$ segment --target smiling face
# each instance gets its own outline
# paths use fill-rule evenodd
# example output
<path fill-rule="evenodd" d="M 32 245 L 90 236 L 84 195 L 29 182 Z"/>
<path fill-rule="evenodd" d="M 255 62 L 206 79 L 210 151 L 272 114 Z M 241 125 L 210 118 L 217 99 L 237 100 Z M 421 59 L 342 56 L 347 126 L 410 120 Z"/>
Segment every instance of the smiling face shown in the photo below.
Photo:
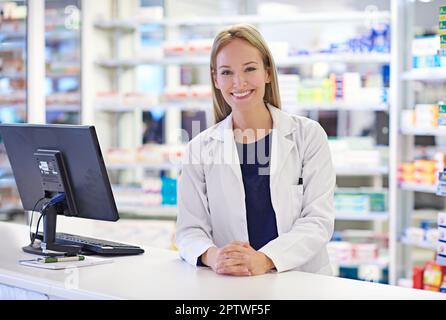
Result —
<path fill-rule="evenodd" d="M 265 92 L 265 85 L 270 82 L 269 72 L 266 70 L 259 50 L 243 40 L 239 39 L 234 39 L 220 50 L 217 55 L 215 69 L 213 73 L 213 79 L 216 88 L 220 90 L 226 102 L 230 105 L 232 109 L 237 109 L 241 111 L 245 111 L 264 106 L 263 100 Z"/>

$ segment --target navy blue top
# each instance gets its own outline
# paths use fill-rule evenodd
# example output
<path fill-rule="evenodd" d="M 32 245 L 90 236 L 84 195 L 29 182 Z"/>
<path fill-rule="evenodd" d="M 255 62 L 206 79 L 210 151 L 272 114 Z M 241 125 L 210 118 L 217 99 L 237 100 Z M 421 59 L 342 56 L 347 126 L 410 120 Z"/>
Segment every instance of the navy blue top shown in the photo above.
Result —
<path fill-rule="evenodd" d="M 263 138 L 253 143 L 247 144 L 236 143 L 238 152 L 245 193 L 245 199 L 247 219 L 248 233 L 250 244 L 256 251 L 272 240 L 278 237 L 276 218 L 274 210 L 272 206 L 270 191 L 270 158 L 271 154 L 272 132 Z"/>
<path fill-rule="evenodd" d="M 271 201 L 270 190 L 270 158 L 272 138 L 272 132 L 266 136 L 253 143 L 248 144 L 236 143 L 239 158 L 245 193 L 245 200 L 249 241 L 250 245 L 256 250 L 261 248 L 272 240 L 278 237 L 276 217 Z M 197 260 L 197 266 L 204 266 L 200 256 Z"/>

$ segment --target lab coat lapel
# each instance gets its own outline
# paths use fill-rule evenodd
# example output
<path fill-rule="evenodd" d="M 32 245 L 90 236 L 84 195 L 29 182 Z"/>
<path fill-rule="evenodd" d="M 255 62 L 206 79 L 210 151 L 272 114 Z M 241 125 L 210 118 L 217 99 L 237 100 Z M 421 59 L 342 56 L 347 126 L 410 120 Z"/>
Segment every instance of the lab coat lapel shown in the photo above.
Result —
<path fill-rule="evenodd" d="M 275 187 L 278 182 L 280 175 L 281 171 L 283 168 L 291 151 L 295 145 L 295 143 L 291 136 L 292 131 L 290 130 L 289 119 L 287 118 L 284 119 L 282 114 L 280 110 L 276 108 L 269 105 L 269 109 L 273 120 L 273 127 L 272 144 L 270 168 L 270 186 Z"/>
<path fill-rule="evenodd" d="M 225 130 L 224 137 L 223 147 L 224 157 L 224 163 L 228 165 L 237 178 L 238 184 L 241 189 L 241 191 L 244 196 L 244 191 L 243 182 L 238 154 L 236 145 L 232 130 Z"/>
<path fill-rule="evenodd" d="M 245 195 L 242 176 L 241 172 L 240 163 L 233 133 L 232 117 L 232 113 L 223 120 L 219 126 L 219 130 L 214 133 L 213 136 L 214 138 L 220 141 L 222 147 L 220 149 L 223 153 L 222 157 L 223 163 L 229 167 L 236 178 L 238 183 L 238 191 L 244 200 Z"/>

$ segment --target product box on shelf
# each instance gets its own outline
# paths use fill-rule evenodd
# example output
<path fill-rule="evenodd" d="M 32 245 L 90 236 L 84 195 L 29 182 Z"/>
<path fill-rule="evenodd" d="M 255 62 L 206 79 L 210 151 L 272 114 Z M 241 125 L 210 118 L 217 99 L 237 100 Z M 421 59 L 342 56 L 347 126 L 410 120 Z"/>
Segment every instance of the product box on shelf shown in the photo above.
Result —
<path fill-rule="evenodd" d="M 438 236 L 437 253 L 436 262 L 442 266 L 446 266 L 446 212 L 439 212 L 438 215 L 437 219 L 438 229 Z"/>
<path fill-rule="evenodd" d="M 439 50 L 441 45 L 440 35 L 436 35 L 432 36 L 424 36 L 416 37 L 412 42 L 413 68 L 426 68 L 445 67 L 446 60 L 438 55 Z"/>
<path fill-rule="evenodd" d="M 387 267 L 375 264 L 363 264 L 358 267 L 358 279 L 360 280 L 379 283 L 388 283 L 388 269 Z"/>
<path fill-rule="evenodd" d="M 423 278 L 423 289 L 433 291 L 440 291 L 440 287 L 442 284 L 444 275 L 446 275 L 446 267 L 440 265 L 434 262 L 430 261 L 425 263 L 424 267 Z"/>
<path fill-rule="evenodd" d="M 187 49 L 189 54 L 194 55 L 206 55 L 206 56 L 210 55 L 211 49 L 212 49 L 213 39 L 193 39 L 195 40 L 190 40 L 187 44 Z"/>
<path fill-rule="evenodd" d="M 446 126 L 446 102 L 444 101 L 440 101 L 438 102 L 439 112 L 438 125 L 441 126 Z"/>
<path fill-rule="evenodd" d="M 415 127 L 418 129 L 434 129 L 438 127 L 439 110 L 438 105 L 432 104 L 418 104 L 414 106 L 415 114 L 415 119 L 416 123 Z"/>

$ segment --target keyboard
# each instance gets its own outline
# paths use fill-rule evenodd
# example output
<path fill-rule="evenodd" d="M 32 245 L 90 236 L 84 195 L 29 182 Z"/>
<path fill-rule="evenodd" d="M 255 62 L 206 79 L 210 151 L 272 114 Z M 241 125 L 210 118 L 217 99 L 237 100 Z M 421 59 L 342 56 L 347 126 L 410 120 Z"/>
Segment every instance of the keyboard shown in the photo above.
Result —
<path fill-rule="evenodd" d="M 107 256 L 132 255 L 140 254 L 144 253 L 144 250 L 138 246 L 115 242 L 99 239 L 87 237 L 65 233 L 56 233 L 56 243 L 63 244 L 80 246 L 83 254 L 93 254 Z M 44 235 L 40 232 L 36 238 L 42 240 Z"/>

